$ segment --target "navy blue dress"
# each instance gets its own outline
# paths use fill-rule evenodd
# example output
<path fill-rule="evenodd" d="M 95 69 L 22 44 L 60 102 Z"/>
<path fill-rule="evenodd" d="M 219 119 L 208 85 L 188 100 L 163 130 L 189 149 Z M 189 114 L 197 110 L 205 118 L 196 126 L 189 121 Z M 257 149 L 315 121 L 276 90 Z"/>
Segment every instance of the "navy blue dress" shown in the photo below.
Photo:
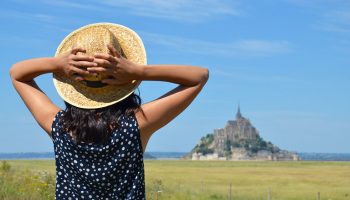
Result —
<path fill-rule="evenodd" d="M 55 199 L 59 200 L 64 199 L 93 199 L 98 200 L 103 199 L 107 200 L 116 199 L 120 200 L 133 199 L 131 200 L 145 199 L 144 167 L 143 158 L 143 154 L 138 126 L 137 121 L 134 115 L 128 117 L 124 116 L 119 119 L 120 127 L 113 132 L 111 137 L 106 144 L 97 144 L 77 143 L 76 145 L 70 135 L 63 131 L 59 122 L 64 110 L 57 113 L 52 125 L 52 136 L 54 147 L 56 166 L 56 190 Z"/>

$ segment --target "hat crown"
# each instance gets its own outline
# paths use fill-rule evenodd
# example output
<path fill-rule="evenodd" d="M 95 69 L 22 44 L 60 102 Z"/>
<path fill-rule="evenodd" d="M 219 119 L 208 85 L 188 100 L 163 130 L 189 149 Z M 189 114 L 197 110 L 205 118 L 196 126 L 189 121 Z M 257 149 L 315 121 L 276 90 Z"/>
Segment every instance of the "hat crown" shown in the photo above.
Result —
<path fill-rule="evenodd" d="M 55 57 L 71 51 L 75 47 L 80 47 L 85 49 L 86 51 L 85 55 L 91 56 L 96 53 L 110 53 L 106 45 L 110 44 L 124 57 L 132 62 L 143 65 L 147 63 L 146 52 L 141 38 L 131 29 L 121 25 L 112 23 L 97 23 L 87 25 L 75 30 L 65 37 L 56 50 Z M 53 82 L 58 93 L 64 100 L 70 104 L 80 108 L 90 109 L 101 108 L 118 102 L 124 99 L 132 93 L 140 83 L 140 81 L 135 80 L 130 83 L 121 85 L 110 85 L 101 83 L 104 77 L 100 75 L 97 77 L 84 77 L 85 81 L 76 81 L 62 72 L 55 72 L 53 75 Z"/>
<path fill-rule="evenodd" d="M 109 54 L 110 52 L 108 48 L 107 47 L 108 44 L 112 45 L 117 51 L 120 55 L 122 51 L 119 43 L 117 39 L 112 32 L 107 29 L 108 28 L 100 27 L 90 27 L 81 31 L 80 34 L 76 35 L 77 36 L 72 39 L 73 46 L 80 47 L 86 50 L 86 53 L 79 52 L 78 55 L 81 54 L 92 56 L 96 53 L 98 53 Z M 98 74 L 94 76 L 92 75 L 84 75 L 84 79 L 90 81 L 99 81 L 105 78 L 107 78 L 102 74 Z"/>
<path fill-rule="evenodd" d="M 84 48 L 86 51 L 86 55 L 90 55 L 92 56 L 96 53 L 103 53 L 107 54 L 110 53 L 108 48 L 107 47 L 108 44 L 111 44 L 120 54 L 121 52 L 121 48 L 117 39 L 112 32 L 105 28 L 101 27 L 89 27 L 91 28 L 84 29 L 76 38 L 76 46 Z"/>

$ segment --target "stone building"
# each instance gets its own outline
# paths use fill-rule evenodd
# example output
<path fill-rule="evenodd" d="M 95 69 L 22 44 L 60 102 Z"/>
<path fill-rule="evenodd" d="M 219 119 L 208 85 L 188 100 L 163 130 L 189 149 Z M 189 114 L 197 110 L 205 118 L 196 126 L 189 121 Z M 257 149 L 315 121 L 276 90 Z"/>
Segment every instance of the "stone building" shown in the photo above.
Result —
<path fill-rule="evenodd" d="M 224 128 L 216 129 L 214 129 L 214 142 L 213 146 L 215 150 L 219 155 L 219 156 L 223 156 L 226 147 L 228 143 L 231 144 L 236 140 L 243 139 L 252 139 L 252 140 L 257 138 L 259 134 L 256 128 L 251 124 L 249 120 L 243 117 L 240 111 L 240 107 L 238 105 L 238 108 L 236 116 L 236 120 L 229 120 Z"/>
<path fill-rule="evenodd" d="M 297 153 L 279 149 L 278 147 L 269 142 L 264 141 L 259 135 L 258 131 L 247 118 L 243 117 L 240 110 L 240 106 L 238 106 L 235 120 L 229 120 L 226 124 L 224 128 L 214 129 L 214 133 L 210 135 L 214 138 L 211 140 L 201 140 L 199 144 L 189 153 L 189 158 L 193 160 L 269 160 L 273 161 L 284 160 L 292 160 L 296 161 L 300 159 Z M 265 143 L 264 147 L 257 145 L 257 141 Z M 200 146 L 206 147 L 206 150 L 201 150 Z M 255 151 L 251 151 L 252 147 L 255 147 Z M 209 149 L 212 153 L 207 153 Z M 249 148 L 245 147 L 247 144 Z"/>

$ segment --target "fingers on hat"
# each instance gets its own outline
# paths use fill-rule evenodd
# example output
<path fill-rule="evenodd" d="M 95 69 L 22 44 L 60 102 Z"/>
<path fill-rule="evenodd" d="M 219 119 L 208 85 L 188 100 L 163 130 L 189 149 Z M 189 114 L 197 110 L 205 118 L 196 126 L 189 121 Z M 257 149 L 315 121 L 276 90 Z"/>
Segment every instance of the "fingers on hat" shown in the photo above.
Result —
<path fill-rule="evenodd" d="M 112 72 L 111 69 L 102 67 L 90 67 L 92 68 L 88 68 L 86 69 L 90 72 Z"/>
<path fill-rule="evenodd" d="M 76 67 L 82 67 L 84 68 L 97 66 L 97 63 L 93 62 L 85 61 L 71 61 L 70 64 Z"/>
<path fill-rule="evenodd" d="M 116 58 L 111 55 L 107 54 L 104 54 L 98 53 L 93 56 L 96 58 L 98 58 L 107 60 L 111 62 L 117 62 Z"/>
<path fill-rule="evenodd" d="M 114 47 L 110 44 L 107 45 L 107 46 L 110 51 L 114 57 L 120 58 L 121 56 L 120 55 Z"/>
<path fill-rule="evenodd" d="M 72 72 L 72 74 L 76 74 L 77 73 L 81 75 L 86 75 L 90 74 L 89 71 L 77 68 L 78 67 L 73 67 Z"/>
<path fill-rule="evenodd" d="M 88 61 L 92 62 L 94 59 L 94 58 L 90 56 L 80 55 L 74 55 L 72 58 L 72 60 L 79 61 Z"/>
<path fill-rule="evenodd" d="M 94 62 L 95 64 L 96 62 L 98 66 L 109 67 L 110 67 L 111 63 L 109 60 L 104 59 L 100 59 L 95 57 Z"/>
<path fill-rule="evenodd" d="M 85 53 L 86 51 L 86 50 L 80 47 L 76 47 L 72 49 L 71 52 L 73 54 L 77 54 L 79 52 Z"/>

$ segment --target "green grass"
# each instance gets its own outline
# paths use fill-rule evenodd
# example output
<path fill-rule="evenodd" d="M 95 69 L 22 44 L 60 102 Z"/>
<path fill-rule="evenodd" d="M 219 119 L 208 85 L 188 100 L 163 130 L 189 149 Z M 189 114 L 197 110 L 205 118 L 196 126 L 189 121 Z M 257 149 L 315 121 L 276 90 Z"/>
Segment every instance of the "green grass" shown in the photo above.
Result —
<path fill-rule="evenodd" d="M 267 199 L 267 195 L 269 188 L 271 191 L 271 199 L 305 200 L 316 199 L 317 192 L 321 193 L 321 199 L 350 199 L 350 163 L 346 162 L 265 162 L 261 161 L 257 162 L 203 161 L 149 161 L 145 163 L 146 165 L 146 179 L 149 184 L 157 180 L 161 180 L 164 187 L 162 195 L 166 199 L 214 199 L 209 196 L 214 195 L 221 198 L 216 199 L 227 199 L 229 191 L 229 186 L 232 182 L 232 193 L 233 199 Z M 201 198 L 197 198 L 198 194 Z M 177 196 L 184 197 L 179 198 Z"/>
<path fill-rule="evenodd" d="M 260 161 L 244 161 L 240 162 L 226 161 L 169 161 L 147 160 L 145 163 L 147 200 L 156 199 L 157 191 L 163 191 L 158 194 L 158 199 L 171 200 L 224 199 L 228 199 L 230 184 L 232 184 L 232 199 L 236 200 L 254 200 L 267 199 L 268 191 L 271 190 L 271 200 L 308 200 L 317 199 L 317 193 L 320 192 L 322 200 L 350 200 L 350 162 L 282 162 Z M 0 199 L 16 200 L 17 199 L 49 199 L 53 197 L 49 195 L 54 193 L 54 184 L 55 164 L 53 160 L 16 160 L 7 162 L 11 165 L 11 170 L 5 171 L 0 169 Z M 22 192 L 27 194 L 21 197 Z"/>

